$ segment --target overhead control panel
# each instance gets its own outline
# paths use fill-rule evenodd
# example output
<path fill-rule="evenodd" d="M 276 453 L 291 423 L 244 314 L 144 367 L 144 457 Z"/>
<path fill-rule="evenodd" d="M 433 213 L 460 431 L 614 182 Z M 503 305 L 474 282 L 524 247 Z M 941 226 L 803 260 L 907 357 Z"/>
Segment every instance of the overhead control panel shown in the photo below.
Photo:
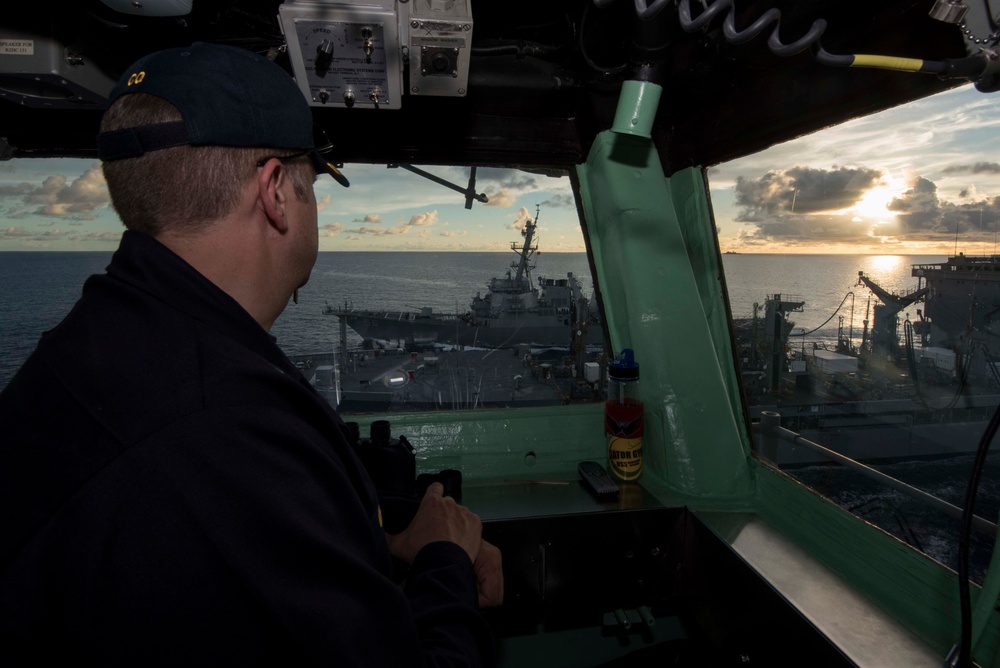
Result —
<path fill-rule="evenodd" d="M 403 94 L 462 97 L 467 91 L 473 23 L 470 0 L 411 0 L 407 2 L 392 0 L 287 0 L 278 10 L 295 78 L 311 106 L 368 109 L 399 109 Z"/>
<path fill-rule="evenodd" d="M 405 4 L 404 31 L 408 56 L 409 85 L 408 92 L 415 95 L 463 96 L 467 93 L 470 54 L 473 26 L 470 0 L 413 0 Z"/>
<path fill-rule="evenodd" d="M 287 2 L 279 7 L 279 16 L 288 47 L 290 59 L 297 82 L 310 105 L 378 109 L 400 109 L 403 76 L 397 13 L 393 1 L 376 2 L 370 0 L 364 4 L 311 2 Z"/>

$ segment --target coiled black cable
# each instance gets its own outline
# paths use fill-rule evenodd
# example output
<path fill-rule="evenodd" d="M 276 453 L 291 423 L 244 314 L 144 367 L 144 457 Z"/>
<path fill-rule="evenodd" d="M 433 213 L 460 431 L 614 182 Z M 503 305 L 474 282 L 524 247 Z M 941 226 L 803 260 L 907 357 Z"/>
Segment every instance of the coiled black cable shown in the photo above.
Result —
<path fill-rule="evenodd" d="M 941 74 L 946 74 L 946 63 L 921 60 L 867 55 L 837 55 L 827 52 L 819 42 L 827 27 L 825 19 L 817 19 L 804 36 L 789 44 L 783 43 L 779 36 L 781 13 L 777 8 L 771 8 L 742 31 L 735 28 L 735 9 L 734 0 L 715 0 L 696 18 L 692 18 L 690 0 L 679 0 L 678 15 L 681 28 L 687 32 L 694 32 L 703 28 L 719 15 L 728 10 L 723 22 L 723 35 L 730 44 L 743 44 L 755 38 L 772 24 L 774 25 L 767 42 L 769 50 L 777 56 L 786 57 L 794 55 L 815 46 L 817 50 L 816 61 L 828 66 L 851 67 L 863 66 Z"/>
<path fill-rule="evenodd" d="M 677 0 L 678 16 L 681 28 L 686 32 L 693 33 L 705 27 L 721 14 L 728 11 L 723 21 L 723 35 L 729 43 L 738 45 L 750 41 L 774 24 L 767 43 L 771 52 L 778 56 L 785 57 L 794 55 L 812 47 L 816 48 L 815 59 L 823 65 L 838 67 L 860 67 L 933 74 L 948 78 L 960 78 L 975 80 L 982 76 L 987 66 L 986 57 L 979 54 L 957 59 L 935 61 L 868 54 L 855 54 L 841 55 L 827 52 L 819 42 L 828 25 L 824 19 L 817 19 L 803 37 L 789 44 L 782 43 L 779 34 L 781 12 L 776 8 L 771 8 L 743 30 L 736 30 L 734 0 L 717 0 L 705 5 L 704 10 L 696 17 L 692 17 L 690 0 Z M 674 0 L 655 0 L 651 3 L 641 0 L 634 0 L 637 17 L 643 20 L 651 19 Z M 594 0 L 594 5 L 600 8 L 610 5 L 614 0 Z"/>

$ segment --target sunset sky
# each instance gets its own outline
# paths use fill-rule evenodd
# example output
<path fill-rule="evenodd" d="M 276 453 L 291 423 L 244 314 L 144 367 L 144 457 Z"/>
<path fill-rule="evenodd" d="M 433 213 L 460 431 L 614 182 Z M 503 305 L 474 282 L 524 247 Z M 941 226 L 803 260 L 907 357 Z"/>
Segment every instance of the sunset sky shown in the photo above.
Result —
<path fill-rule="evenodd" d="M 722 249 L 748 253 L 855 253 L 906 254 L 991 253 L 996 247 L 1000 207 L 1000 112 L 997 94 L 982 94 L 970 85 L 782 144 L 752 156 L 709 168 L 709 181 Z M 491 201 L 465 209 L 462 195 L 402 169 L 353 164 L 344 168 L 353 185 L 346 190 L 327 179 L 317 181 L 321 250 L 505 250 L 510 246 L 510 232 L 541 207 L 539 229 L 541 249 L 550 252 L 584 251 L 569 180 L 514 170 L 479 169 L 476 189 Z M 0 250 L 114 250 L 123 230 L 110 206 L 97 161 L 76 159 L 18 159 L 0 164 Z M 426 170 L 464 187 L 469 175 L 466 168 L 430 167 Z"/>
<path fill-rule="evenodd" d="M 709 178 L 722 250 L 782 253 L 796 252 L 908 254 L 990 253 L 994 251 L 1000 207 L 1000 96 L 978 92 L 971 84 L 932 97 L 833 127 L 774 147 L 763 152 L 708 169 Z"/>

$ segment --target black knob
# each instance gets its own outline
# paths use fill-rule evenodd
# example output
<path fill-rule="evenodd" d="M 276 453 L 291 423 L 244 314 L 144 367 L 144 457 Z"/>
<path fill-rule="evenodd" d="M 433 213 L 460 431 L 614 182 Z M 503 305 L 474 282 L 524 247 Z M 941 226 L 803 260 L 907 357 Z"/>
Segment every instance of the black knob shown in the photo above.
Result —
<path fill-rule="evenodd" d="M 323 74 L 329 68 L 332 63 L 332 59 L 334 48 L 334 44 L 325 38 L 321 44 L 316 47 L 316 53 L 315 68 L 319 74 Z"/>
<path fill-rule="evenodd" d="M 388 444 L 391 439 L 391 431 L 390 422 L 386 420 L 378 420 L 373 422 L 370 427 L 370 436 L 373 444 Z"/>
<path fill-rule="evenodd" d="M 449 72 L 452 68 L 451 61 L 448 56 L 443 53 L 436 53 L 431 58 L 431 67 L 434 72 L 443 74 Z"/>

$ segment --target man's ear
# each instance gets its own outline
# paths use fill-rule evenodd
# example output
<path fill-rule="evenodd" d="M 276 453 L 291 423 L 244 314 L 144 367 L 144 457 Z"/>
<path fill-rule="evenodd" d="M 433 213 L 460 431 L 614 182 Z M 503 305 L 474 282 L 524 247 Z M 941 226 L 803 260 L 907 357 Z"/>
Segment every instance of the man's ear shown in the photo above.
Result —
<path fill-rule="evenodd" d="M 258 198 L 260 205 L 270 224 L 281 233 L 287 232 L 288 225 L 285 215 L 285 209 L 287 202 L 287 196 L 285 192 L 284 183 L 288 178 L 287 172 L 281 161 L 276 158 L 271 158 L 260 168 L 257 178 Z"/>

